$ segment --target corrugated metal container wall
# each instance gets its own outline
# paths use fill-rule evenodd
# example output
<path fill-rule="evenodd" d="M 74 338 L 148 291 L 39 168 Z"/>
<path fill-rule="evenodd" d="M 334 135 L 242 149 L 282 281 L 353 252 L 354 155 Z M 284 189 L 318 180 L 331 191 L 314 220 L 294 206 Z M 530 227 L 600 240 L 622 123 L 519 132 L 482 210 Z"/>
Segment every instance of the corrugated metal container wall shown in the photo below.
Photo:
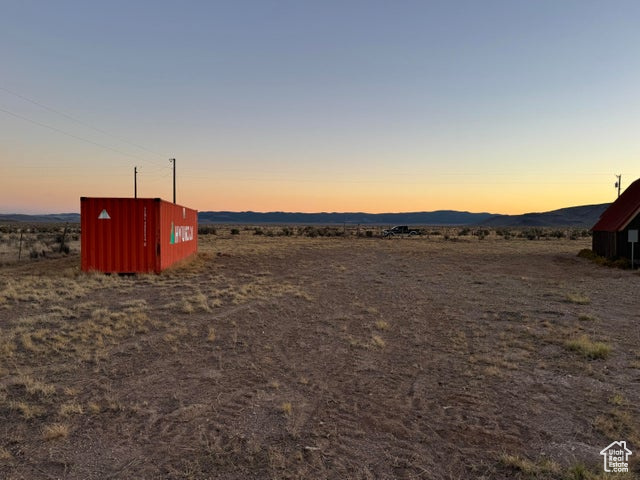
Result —
<path fill-rule="evenodd" d="M 197 211 L 167 202 L 161 201 L 159 207 L 160 231 L 159 229 L 160 259 L 160 270 L 163 270 L 177 261 L 187 257 L 193 253 L 197 252 Z"/>
<path fill-rule="evenodd" d="M 81 267 L 84 272 L 93 270 L 108 273 L 139 273 L 158 272 L 197 251 L 197 211 L 156 199 L 110 198 L 97 198 L 81 197 Z M 176 232 L 179 239 L 176 243 Z"/>

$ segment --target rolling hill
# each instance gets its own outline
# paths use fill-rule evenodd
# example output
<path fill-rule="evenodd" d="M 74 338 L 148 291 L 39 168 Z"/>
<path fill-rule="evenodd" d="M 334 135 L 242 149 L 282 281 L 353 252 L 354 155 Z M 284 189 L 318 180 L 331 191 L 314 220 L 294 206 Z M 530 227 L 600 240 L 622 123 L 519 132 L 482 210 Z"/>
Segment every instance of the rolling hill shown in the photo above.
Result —
<path fill-rule="evenodd" d="M 38 215 L 16 214 L 0 214 L 0 222 L 13 222 L 36 223 L 80 223 L 80 214 L 76 213 L 62 213 L 60 214 L 44 214 Z"/>
<path fill-rule="evenodd" d="M 530 213 L 519 215 L 497 215 L 481 221 L 482 225 L 490 227 L 532 227 L 555 226 L 568 226 L 589 228 L 593 226 L 604 211 L 611 204 L 596 204 L 583 206 L 571 207 L 540 213 Z"/>
<path fill-rule="evenodd" d="M 563 226 L 589 228 L 594 224 L 609 204 L 598 204 L 565 208 L 546 212 L 517 215 L 506 215 L 448 210 L 427 212 L 391 213 L 372 214 L 360 212 L 332 213 L 260 212 L 203 211 L 198 214 L 200 223 L 227 224 L 312 224 L 387 225 L 405 224 L 412 225 L 472 225 L 492 227 L 526 227 Z M 62 214 L 30 215 L 20 214 L 0 214 L 0 222 L 49 223 L 80 223 L 80 215 L 76 213 L 64 213 Z"/>
<path fill-rule="evenodd" d="M 465 225 L 478 223 L 495 216 L 488 213 L 475 213 L 445 210 L 443 211 L 399 213 L 390 213 L 374 214 L 358 212 L 337 213 L 339 212 L 305 213 L 275 212 L 262 213 L 249 211 L 245 212 L 199 212 L 199 221 L 203 223 L 269 223 L 292 224 L 326 224 L 375 225 L 400 224 Z"/>

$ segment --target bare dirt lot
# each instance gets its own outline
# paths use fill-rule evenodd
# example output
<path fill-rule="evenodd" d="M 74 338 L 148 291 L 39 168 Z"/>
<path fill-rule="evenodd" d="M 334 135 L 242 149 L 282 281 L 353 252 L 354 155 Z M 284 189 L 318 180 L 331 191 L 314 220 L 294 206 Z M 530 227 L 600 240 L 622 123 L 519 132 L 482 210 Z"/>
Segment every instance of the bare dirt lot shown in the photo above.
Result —
<path fill-rule="evenodd" d="M 638 273 L 599 266 L 575 255 L 590 239 L 462 238 L 449 242 L 438 236 L 402 239 L 269 237 L 244 231 L 235 236 L 223 231 L 201 237 L 200 253 L 192 262 L 159 275 L 124 277 L 80 273 L 78 253 L 63 257 L 29 260 L 0 267 L 0 479 L 282 479 L 605 479 L 600 451 L 613 441 L 624 440 L 633 452 L 630 472 L 605 478 L 640 478 L 640 312 Z"/>

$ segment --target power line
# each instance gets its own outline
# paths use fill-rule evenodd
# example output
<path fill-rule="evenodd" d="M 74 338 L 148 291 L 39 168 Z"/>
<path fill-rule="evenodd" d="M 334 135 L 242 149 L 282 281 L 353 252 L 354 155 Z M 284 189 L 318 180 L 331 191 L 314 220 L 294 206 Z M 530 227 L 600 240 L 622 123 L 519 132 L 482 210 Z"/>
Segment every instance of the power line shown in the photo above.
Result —
<path fill-rule="evenodd" d="M 20 94 L 17 93 L 0 86 L 0 90 L 10 94 L 16 97 L 31 103 L 51 112 L 55 113 L 76 123 L 84 126 L 104 135 L 109 136 L 117 140 L 128 144 L 152 154 L 164 158 L 168 156 L 149 149 L 141 145 L 118 136 L 99 128 L 93 126 L 66 113 L 49 106 Z M 148 160 L 144 160 L 153 163 L 158 163 Z"/>
<path fill-rule="evenodd" d="M 164 173 L 163 177 L 168 175 L 171 173 L 170 170 L 171 167 L 168 165 L 164 166 L 163 166 L 151 169 L 146 169 L 138 168 L 138 173 L 143 173 L 143 172 L 148 175 L 159 175 L 162 173 Z"/>
<path fill-rule="evenodd" d="M 16 113 L 10 111 L 0 107 L 0 111 L 33 124 L 49 129 L 56 132 L 81 141 L 103 148 L 110 150 L 121 155 L 127 156 L 144 162 L 149 161 L 143 158 L 117 149 L 79 136 L 65 131 L 47 124 L 37 121 Z"/>

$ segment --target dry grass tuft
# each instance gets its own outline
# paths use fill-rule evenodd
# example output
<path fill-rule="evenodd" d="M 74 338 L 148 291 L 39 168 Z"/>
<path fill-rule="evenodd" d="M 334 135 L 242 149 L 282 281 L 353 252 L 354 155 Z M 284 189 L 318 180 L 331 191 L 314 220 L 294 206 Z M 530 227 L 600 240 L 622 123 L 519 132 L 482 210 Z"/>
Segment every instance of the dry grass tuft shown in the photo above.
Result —
<path fill-rule="evenodd" d="M 635 359 L 631 360 L 630 362 L 630 366 L 633 368 L 640 369 L 640 352 L 637 352 L 635 355 Z"/>
<path fill-rule="evenodd" d="M 125 308 L 131 312 L 140 312 L 148 310 L 148 304 L 146 300 L 142 299 L 134 299 L 132 300 L 128 300 L 121 303 L 121 306 Z"/>
<path fill-rule="evenodd" d="M 594 423 L 595 428 L 609 438 L 625 438 L 629 441 L 635 443 L 639 436 L 634 426 L 635 424 L 632 415 L 626 410 L 620 407 L 614 407 L 612 410 L 595 418 Z"/>
<path fill-rule="evenodd" d="M 301 290 L 294 292 L 294 297 L 296 298 L 300 298 L 310 302 L 314 300 L 312 296 L 306 292 Z"/>
<path fill-rule="evenodd" d="M 77 314 L 75 312 L 68 308 L 58 305 L 54 305 L 49 308 L 49 311 L 53 314 L 57 314 L 59 317 L 69 319 L 77 318 Z"/>
<path fill-rule="evenodd" d="M 247 278 L 248 282 L 237 285 L 228 285 L 224 287 L 212 289 L 210 293 L 211 299 L 208 304 L 213 307 L 219 307 L 226 303 L 238 305 L 254 300 L 264 300 L 283 297 L 288 295 L 311 302 L 315 299 L 299 286 L 288 282 L 275 282 L 268 276 L 263 276 L 243 275 L 242 278 Z"/>
<path fill-rule="evenodd" d="M 620 393 L 615 393 L 609 400 L 611 404 L 615 405 L 616 406 L 621 406 L 627 404 L 627 401 L 625 397 Z"/>
<path fill-rule="evenodd" d="M 584 305 L 589 304 L 590 300 L 588 296 L 583 295 L 579 294 L 567 294 L 565 298 L 567 302 L 575 304 Z"/>
<path fill-rule="evenodd" d="M 27 351 L 32 353 L 36 353 L 40 352 L 40 348 L 37 347 L 34 343 L 32 339 L 31 333 L 26 332 L 20 335 L 20 342 L 23 348 Z"/>
<path fill-rule="evenodd" d="M 503 377 L 504 375 L 500 369 L 494 365 L 490 365 L 492 366 L 485 367 L 483 371 L 486 375 L 498 377 Z"/>
<path fill-rule="evenodd" d="M 47 397 L 55 393 L 56 389 L 54 385 L 47 384 L 41 381 L 36 380 L 28 376 L 20 376 L 15 382 L 16 385 L 20 385 L 24 386 L 27 392 L 32 395 L 38 395 L 42 396 Z"/>
<path fill-rule="evenodd" d="M 178 337 L 172 333 L 167 333 L 162 336 L 163 340 L 168 343 L 172 343 L 177 341 Z"/>
<path fill-rule="evenodd" d="M 372 341 L 374 345 L 381 348 L 385 346 L 387 344 L 386 343 L 383 338 L 377 335 L 373 335 L 372 337 Z"/>
<path fill-rule="evenodd" d="M 390 327 L 389 323 L 387 321 L 381 320 L 379 320 L 375 322 L 375 328 L 379 330 L 388 330 Z"/>
<path fill-rule="evenodd" d="M 3 340 L 0 344 L 0 358 L 3 359 L 9 358 L 13 356 L 16 350 L 16 344 L 10 341 Z"/>
<path fill-rule="evenodd" d="M 194 294 L 193 300 L 196 305 L 196 309 L 206 312 L 210 312 L 211 310 L 210 306 L 209 306 L 207 297 L 201 292 L 199 291 Z"/>
<path fill-rule="evenodd" d="M 195 307 L 193 305 L 189 300 L 185 299 L 183 299 L 180 305 L 180 310 L 182 313 L 191 314 L 195 311 Z"/>
<path fill-rule="evenodd" d="M 49 441 L 57 439 L 66 438 L 69 434 L 69 427 L 64 424 L 56 423 L 54 424 L 48 425 L 43 428 L 42 434 L 44 441 Z"/>
<path fill-rule="evenodd" d="M 578 338 L 566 342 L 566 347 L 570 350 L 576 352 L 589 359 L 602 359 L 607 358 L 611 351 L 611 346 L 601 342 L 595 342 L 589 339 L 587 335 L 583 335 Z"/>
<path fill-rule="evenodd" d="M 26 403 L 28 402 L 20 401 L 11 401 L 8 405 L 11 410 L 19 412 L 23 418 L 29 420 L 45 414 L 45 409 L 39 406 Z"/>
<path fill-rule="evenodd" d="M 214 327 L 210 327 L 208 328 L 207 341 L 210 342 L 214 342 L 216 338 L 216 335 Z"/>
<path fill-rule="evenodd" d="M 283 402 L 281 406 L 281 411 L 286 415 L 290 415 L 292 412 L 292 404 L 289 402 Z"/>
<path fill-rule="evenodd" d="M 610 409 L 595 418 L 594 423 L 595 428 L 609 438 L 624 438 L 633 444 L 640 444 L 640 429 L 636 420 L 633 415 L 633 405 L 620 393 L 616 393 L 609 399 Z"/>
<path fill-rule="evenodd" d="M 13 459 L 13 456 L 9 451 L 4 448 L 0 447 L 0 461 L 5 461 L 3 462 L 9 461 Z"/>
<path fill-rule="evenodd" d="M 574 480 L 603 480 L 609 477 L 601 473 L 594 473 L 583 464 L 577 464 L 568 467 L 564 467 L 557 463 L 551 460 L 545 459 L 534 461 L 524 458 L 518 455 L 502 454 L 499 458 L 499 462 L 503 465 L 511 469 L 515 470 L 521 474 L 514 478 L 532 479 L 551 479 Z M 620 474 L 615 477 L 624 480 L 634 478 L 625 474 Z"/>
<path fill-rule="evenodd" d="M 178 305 L 179 310 L 184 313 L 190 314 L 196 312 L 210 312 L 211 310 L 209 303 L 208 297 L 196 288 L 192 295 L 188 297 L 183 297 Z M 174 306 L 176 305 L 170 304 L 169 306 Z"/>
<path fill-rule="evenodd" d="M 499 462 L 503 465 L 514 469 L 531 478 L 547 478 L 546 475 L 558 475 L 561 471 L 560 467 L 557 463 L 545 459 L 539 462 L 535 462 L 517 455 L 513 455 L 504 453 L 499 458 Z"/>
<path fill-rule="evenodd" d="M 83 414 L 84 411 L 82 405 L 76 402 L 68 402 L 61 405 L 59 409 L 59 414 L 64 417 L 70 416 L 76 414 Z"/>

